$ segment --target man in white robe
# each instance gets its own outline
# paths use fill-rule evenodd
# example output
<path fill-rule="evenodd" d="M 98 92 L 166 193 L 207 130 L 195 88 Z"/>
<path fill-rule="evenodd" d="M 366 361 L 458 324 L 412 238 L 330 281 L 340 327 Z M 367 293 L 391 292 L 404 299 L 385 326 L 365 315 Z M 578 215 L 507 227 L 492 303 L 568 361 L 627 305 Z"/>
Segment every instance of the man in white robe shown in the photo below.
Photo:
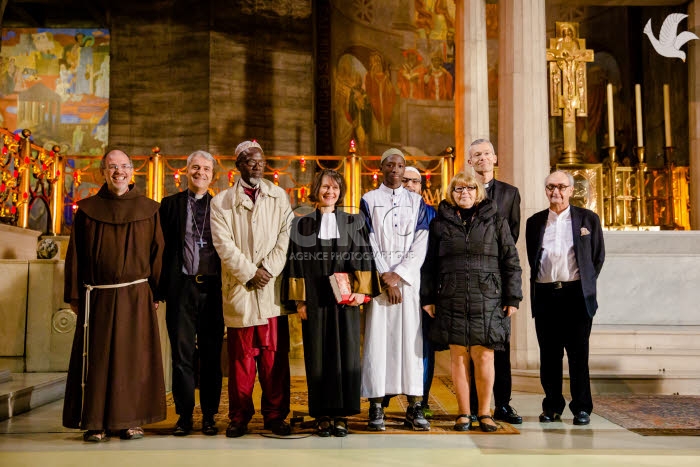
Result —
<path fill-rule="evenodd" d="M 405 189 L 402 185 L 405 166 L 404 155 L 400 150 L 393 148 L 384 152 L 381 159 L 383 182 L 379 188 L 364 194 L 360 207 L 366 217 L 370 233 L 370 240 L 377 269 L 381 277 L 383 292 L 369 303 L 366 319 L 361 395 L 370 399 L 368 430 L 385 431 L 383 408 L 380 403 L 386 394 L 407 394 L 409 402 L 405 423 L 415 430 L 429 430 L 430 424 L 424 417 L 421 403 L 423 391 L 423 346 L 421 326 L 420 287 L 420 270 L 426 254 L 429 227 L 426 206 L 421 196 Z"/>

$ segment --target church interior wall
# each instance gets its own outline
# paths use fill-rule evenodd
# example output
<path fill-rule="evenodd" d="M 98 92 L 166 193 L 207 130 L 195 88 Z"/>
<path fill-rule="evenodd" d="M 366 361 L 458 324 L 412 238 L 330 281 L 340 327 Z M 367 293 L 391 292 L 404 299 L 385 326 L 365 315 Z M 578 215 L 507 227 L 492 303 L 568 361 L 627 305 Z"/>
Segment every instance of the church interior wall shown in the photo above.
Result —
<path fill-rule="evenodd" d="M 641 68 L 644 72 L 643 81 L 643 93 L 646 98 L 644 105 L 645 115 L 645 145 L 647 149 L 648 159 L 650 167 L 660 167 L 663 163 L 664 132 L 663 109 L 663 96 L 662 89 L 664 84 L 670 84 L 671 129 L 674 149 L 672 158 L 677 165 L 689 166 L 688 78 L 688 63 L 676 58 L 664 58 L 656 52 L 647 37 L 642 35 L 642 59 Z M 639 27 L 640 32 L 650 18 L 654 34 L 657 38 L 664 20 L 671 13 L 687 13 L 687 7 L 644 7 L 642 11 Z M 688 29 L 687 19 L 679 24 L 678 33 Z M 691 42 L 682 49 L 687 51 L 689 47 L 698 47 Z"/>
<path fill-rule="evenodd" d="M 294 2 L 308 7 L 287 12 L 275 10 L 274 2 L 263 2 L 260 6 L 250 7 L 249 2 L 232 3 L 213 0 L 207 3 L 190 1 L 186 8 L 160 9 L 155 22 L 134 21 L 129 6 L 123 7 L 124 15 L 114 15 L 113 77 L 110 143 L 135 153 L 148 154 L 152 146 L 158 144 L 163 154 L 185 154 L 202 147 L 214 153 L 231 153 L 240 140 L 255 138 L 274 153 L 307 153 L 312 151 L 312 35 L 309 2 Z"/>

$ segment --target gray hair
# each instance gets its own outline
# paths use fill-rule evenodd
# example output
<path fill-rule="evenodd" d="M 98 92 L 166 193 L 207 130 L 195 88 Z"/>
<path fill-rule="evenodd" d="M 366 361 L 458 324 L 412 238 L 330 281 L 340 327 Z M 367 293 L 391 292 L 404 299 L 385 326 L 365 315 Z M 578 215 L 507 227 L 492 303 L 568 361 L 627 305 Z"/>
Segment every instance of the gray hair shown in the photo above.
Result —
<path fill-rule="evenodd" d="M 481 144 L 486 143 L 490 145 L 492 153 L 495 154 L 495 150 L 492 143 L 489 139 L 484 138 L 480 138 L 475 140 L 470 144 L 467 153 L 471 158 L 471 151 L 472 147 Z"/>
<path fill-rule="evenodd" d="M 549 177 L 555 174 L 562 174 L 566 175 L 569 181 L 570 186 L 574 186 L 574 178 L 572 174 L 570 172 L 562 170 L 557 170 L 555 171 L 550 173 L 545 179 L 544 184 L 547 185 L 547 181 Z"/>
<path fill-rule="evenodd" d="M 214 158 L 210 153 L 203 150 L 196 150 L 188 156 L 187 161 L 187 167 L 189 167 L 192 161 L 196 156 L 200 156 L 211 162 L 213 166 L 212 169 L 213 172 L 216 166 L 216 162 Z"/>

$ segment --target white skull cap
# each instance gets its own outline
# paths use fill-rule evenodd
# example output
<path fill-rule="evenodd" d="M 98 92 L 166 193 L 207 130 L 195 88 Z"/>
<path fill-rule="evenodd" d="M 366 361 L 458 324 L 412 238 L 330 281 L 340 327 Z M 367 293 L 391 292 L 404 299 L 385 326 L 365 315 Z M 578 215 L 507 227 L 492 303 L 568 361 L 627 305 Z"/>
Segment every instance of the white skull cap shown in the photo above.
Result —
<path fill-rule="evenodd" d="M 391 148 L 389 149 L 388 149 L 382 154 L 380 164 L 384 162 L 385 159 L 393 155 L 397 155 L 401 157 L 405 160 L 405 156 L 403 152 L 397 148 Z"/>
<path fill-rule="evenodd" d="M 236 148 L 234 154 L 237 159 L 240 154 L 240 153 L 252 147 L 258 148 L 262 152 L 263 152 L 262 148 L 259 143 L 258 144 L 256 140 L 251 140 L 253 141 L 245 141 L 239 144 Z"/>

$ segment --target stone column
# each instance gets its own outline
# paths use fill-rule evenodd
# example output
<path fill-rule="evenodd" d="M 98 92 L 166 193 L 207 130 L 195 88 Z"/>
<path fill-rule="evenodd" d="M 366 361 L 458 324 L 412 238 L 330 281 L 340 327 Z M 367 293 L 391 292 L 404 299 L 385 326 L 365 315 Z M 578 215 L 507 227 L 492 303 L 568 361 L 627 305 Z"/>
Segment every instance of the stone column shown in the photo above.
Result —
<path fill-rule="evenodd" d="M 456 145 L 455 160 L 455 173 L 466 168 L 466 153 L 468 146 L 475 138 L 489 138 L 489 116 L 487 50 L 485 0 L 456 0 L 455 43 L 456 52 L 455 93 L 454 97 L 455 107 L 455 141 Z"/>
<path fill-rule="evenodd" d="M 547 206 L 543 185 L 543 180 L 549 172 L 549 161 L 546 56 L 545 0 L 502 0 L 498 2 L 499 20 L 498 161 L 499 169 L 499 178 L 519 188 L 521 196 L 521 231 L 517 246 L 519 250 L 522 269 L 524 299 L 512 322 L 511 353 L 513 369 L 539 368 L 539 353 L 536 336 L 530 310 L 529 289 L 530 270 L 528 266 L 525 245 L 525 225 L 528 217 Z"/>
<path fill-rule="evenodd" d="M 688 75 L 688 103 L 689 121 L 689 164 L 690 176 L 689 193 L 691 229 L 700 231 L 700 113 L 700 45 L 691 43 L 687 49 Z M 700 26 L 700 2 L 696 0 L 691 2 L 688 7 L 687 30 L 696 32 Z"/>

